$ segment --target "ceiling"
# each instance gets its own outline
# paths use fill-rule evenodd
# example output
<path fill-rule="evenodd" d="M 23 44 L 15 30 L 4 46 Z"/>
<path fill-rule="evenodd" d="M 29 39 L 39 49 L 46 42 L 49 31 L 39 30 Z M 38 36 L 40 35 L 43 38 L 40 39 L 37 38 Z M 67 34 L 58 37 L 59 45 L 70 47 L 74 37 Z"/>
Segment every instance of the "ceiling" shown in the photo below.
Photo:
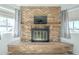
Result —
<path fill-rule="evenodd" d="M 79 4 L 1 4 L 0 6 L 11 9 L 20 9 L 20 6 L 60 6 L 61 8 L 61 10 L 70 9 L 74 7 L 79 6 Z"/>
<path fill-rule="evenodd" d="M 79 4 L 16 4 L 16 6 L 60 6 L 61 8 L 61 10 L 70 9 L 79 5 Z"/>

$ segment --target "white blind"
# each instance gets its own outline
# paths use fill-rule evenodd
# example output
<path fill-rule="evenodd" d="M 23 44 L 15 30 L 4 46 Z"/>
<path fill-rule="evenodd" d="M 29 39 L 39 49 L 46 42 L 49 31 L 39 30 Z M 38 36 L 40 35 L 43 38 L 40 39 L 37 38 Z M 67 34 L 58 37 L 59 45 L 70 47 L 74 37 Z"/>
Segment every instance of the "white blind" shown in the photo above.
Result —
<path fill-rule="evenodd" d="M 20 23 L 19 25 L 20 21 L 20 10 L 16 9 L 15 10 L 15 37 L 18 37 L 20 34 L 19 30 L 20 32 L 20 25 L 19 27 Z"/>
<path fill-rule="evenodd" d="M 72 9 L 68 11 L 69 16 L 69 20 L 73 21 L 74 20 L 79 20 L 79 7 Z"/>
<path fill-rule="evenodd" d="M 11 18 L 15 18 L 15 10 L 10 11 L 12 10 L 5 8 L 4 8 L 0 6 L 0 16 L 8 17 Z"/>

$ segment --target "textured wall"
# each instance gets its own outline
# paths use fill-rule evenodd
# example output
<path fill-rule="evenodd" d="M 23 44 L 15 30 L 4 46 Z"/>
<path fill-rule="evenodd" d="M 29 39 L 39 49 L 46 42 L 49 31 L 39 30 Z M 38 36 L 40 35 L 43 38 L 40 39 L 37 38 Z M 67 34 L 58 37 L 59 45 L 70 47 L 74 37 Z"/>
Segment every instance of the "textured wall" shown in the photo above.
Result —
<path fill-rule="evenodd" d="M 22 7 L 21 8 L 22 21 L 21 24 L 21 40 L 23 41 L 27 41 L 31 40 L 31 27 L 37 26 L 37 27 L 42 26 L 46 27 L 44 26 L 49 26 L 50 30 L 49 28 L 50 32 L 49 30 L 49 41 L 59 41 L 59 36 L 60 28 L 60 24 L 59 15 L 61 10 L 60 7 L 24 7 L 26 6 Z M 39 16 L 37 15 L 42 16 L 47 16 L 47 20 L 48 24 L 42 25 L 44 24 L 39 25 L 38 23 L 38 25 L 34 25 L 34 21 L 33 23 L 34 19 L 34 16 Z"/>

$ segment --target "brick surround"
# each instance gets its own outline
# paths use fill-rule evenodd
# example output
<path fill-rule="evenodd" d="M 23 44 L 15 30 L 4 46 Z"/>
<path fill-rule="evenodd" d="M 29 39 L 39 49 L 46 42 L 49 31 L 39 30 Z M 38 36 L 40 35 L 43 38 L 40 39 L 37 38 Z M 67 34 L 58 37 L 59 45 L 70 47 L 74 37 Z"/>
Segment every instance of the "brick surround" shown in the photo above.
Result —
<path fill-rule="evenodd" d="M 24 41 L 30 41 L 32 37 L 31 36 L 31 28 L 34 27 L 39 27 L 37 28 L 42 27 L 49 26 L 49 41 L 59 41 L 60 39 L 59 40 L 60 28 L 60 23 L 59 16 L 61 9 L 60 7 L 24 7 L 26 6 L 22 7 L 21 8 L 22 22 L 21 23 L 22 27 L 21 25 L 21 40 Z M 34 16 L 47 16 L 47 24 L 39 24 L 41 25 L 37 24 L 34 24 Z"/>

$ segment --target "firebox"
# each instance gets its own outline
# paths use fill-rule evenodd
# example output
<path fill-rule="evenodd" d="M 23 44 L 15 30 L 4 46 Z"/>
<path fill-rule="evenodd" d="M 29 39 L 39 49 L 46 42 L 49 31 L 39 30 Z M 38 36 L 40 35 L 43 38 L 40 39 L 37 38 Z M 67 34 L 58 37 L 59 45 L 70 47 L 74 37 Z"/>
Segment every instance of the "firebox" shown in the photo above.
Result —
<path fill-rule="evenodd" d="M 48 42 L 49 40 L 49 28 L 33 28 L 32 31 L 32 42 Z"/>

